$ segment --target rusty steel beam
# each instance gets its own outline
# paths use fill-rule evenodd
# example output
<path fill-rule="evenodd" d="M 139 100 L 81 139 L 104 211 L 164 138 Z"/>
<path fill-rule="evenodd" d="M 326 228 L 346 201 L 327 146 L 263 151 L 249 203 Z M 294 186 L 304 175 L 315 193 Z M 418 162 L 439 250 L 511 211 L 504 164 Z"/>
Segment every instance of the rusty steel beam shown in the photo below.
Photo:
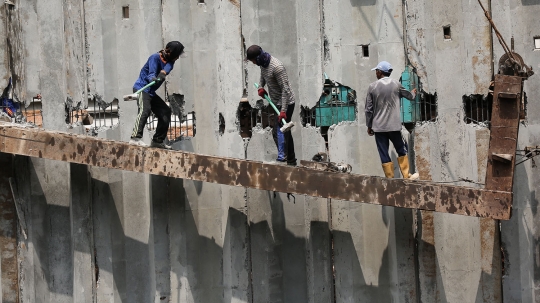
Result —
<path fill-rule="evenodd" d="M 26 129 L 0 124 L 0 152 L 69 162 L 129 171 L 236 186 L 288 193 L 293 193 L 312 196 L 406 208 L 420 209 L 455 214 L 503 219 L 509 219 L 512 193 L 508 192 L 453 186 L 424 181 L 410 181 L 353 174 L 327 172 L 307 167 L 294 167 L 239 159 L 211 156 L 179 151 L 169 151 L 161 149 L 135 146 L 125 143 L 72 134 L 34 129 Z"/>
<path fill-rule="evenodd" d="M 512 191 L 516 151 L 520 118 L 520 106 L 522 97 L 523 83 L 523 77 L 502 75 L 497 74 L 495 78 L 493 96 L 493 102 L 490 129 L 490 141 L 488 153 L 488 160 L 486 174 L 485 189 L 511 192 Z"/>

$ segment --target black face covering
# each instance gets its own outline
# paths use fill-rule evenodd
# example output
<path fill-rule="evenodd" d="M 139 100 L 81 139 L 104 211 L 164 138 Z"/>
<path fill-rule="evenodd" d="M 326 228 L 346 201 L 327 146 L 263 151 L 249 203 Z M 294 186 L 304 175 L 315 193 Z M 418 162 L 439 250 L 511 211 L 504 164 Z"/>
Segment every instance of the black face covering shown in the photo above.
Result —
<path fill-rule="evenodd" d="M 165 51 L 164 53 L 167 61 L 178 58 L 183 52 L 184 48 L 184 47 L 180 42 L 176 41 L 172 41 L 168 43 L 167 44 L 165 49 L 169 51 L 168 55 Z"/>

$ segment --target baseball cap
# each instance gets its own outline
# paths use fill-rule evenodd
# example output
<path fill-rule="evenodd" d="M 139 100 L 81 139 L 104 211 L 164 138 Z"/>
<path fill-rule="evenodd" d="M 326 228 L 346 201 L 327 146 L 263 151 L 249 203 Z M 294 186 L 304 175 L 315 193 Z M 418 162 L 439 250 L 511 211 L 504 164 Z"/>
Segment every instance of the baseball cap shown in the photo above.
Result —
<path fill-rule="evenodd" d="M 388 73 L 392 71 L 393 70 L 391 65 L 389 62 L 385 61 L 382 61 L 378 63 L 377 67 L 371 69 L 372 71 L 375 70 L 379 70 L 383 72 Z"/>

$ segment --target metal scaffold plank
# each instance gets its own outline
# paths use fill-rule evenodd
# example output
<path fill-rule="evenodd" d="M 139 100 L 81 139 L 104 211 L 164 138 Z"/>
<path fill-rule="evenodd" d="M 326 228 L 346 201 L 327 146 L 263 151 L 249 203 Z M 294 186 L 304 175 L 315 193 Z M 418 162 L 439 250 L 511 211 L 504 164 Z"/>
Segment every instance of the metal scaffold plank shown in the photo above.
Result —
<path fill-rule="evenodd" d="M 0 152 L 69 162 L 185 179 L 288 193 L 398 207 L 420 209 L 440 212 L 497 219 L 509 219 L 512 199 L 511 192 L 462 187 L 435 183 L 426 181 L 410 181 L 353 174 L 328 172 L 305 167 L 294 167 L 248 160 L 211 156 L 179 151 L 174 151 L 129 145 L 125 142 L 119 142 L 79 135 L 35 129 L 28 129 L 5 125 L 0 125 L 1 138 L 3 142 Z"/>

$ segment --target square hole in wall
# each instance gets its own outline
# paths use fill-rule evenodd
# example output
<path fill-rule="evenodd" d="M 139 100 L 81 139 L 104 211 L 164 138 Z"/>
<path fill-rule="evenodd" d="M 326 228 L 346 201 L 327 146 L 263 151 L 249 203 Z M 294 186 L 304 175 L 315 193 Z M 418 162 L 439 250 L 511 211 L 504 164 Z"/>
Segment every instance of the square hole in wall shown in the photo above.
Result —
<path fill-rule="evenodd" d="M 124 19 L 129 19 L 129 6 L 123 6 L 122 9 L 122 15 Z"/>
<path fill-rule="evenodd" d="M 535 36 L 534 39 L 534 44 L 535 50 L 540 50 L 540 36 Z"/>
<path fill-rule="evenodd" d="M 205 0 L 198 0 L 199 5 L 200 4 L 204 4 L 205 2 Z"/>
<path fill-rule="evenodd" d="M 451 40 L 451 29 L 450 25 L 448 25 L 443 27 L 443 31 L 444 39 L 447 40 Z"/>
<path fill-rule="evenodd" d="M 364 45 L 360 46 L 362 47 L 362 57 L 365 58 L 369 58 L 369 45 Z"/>

